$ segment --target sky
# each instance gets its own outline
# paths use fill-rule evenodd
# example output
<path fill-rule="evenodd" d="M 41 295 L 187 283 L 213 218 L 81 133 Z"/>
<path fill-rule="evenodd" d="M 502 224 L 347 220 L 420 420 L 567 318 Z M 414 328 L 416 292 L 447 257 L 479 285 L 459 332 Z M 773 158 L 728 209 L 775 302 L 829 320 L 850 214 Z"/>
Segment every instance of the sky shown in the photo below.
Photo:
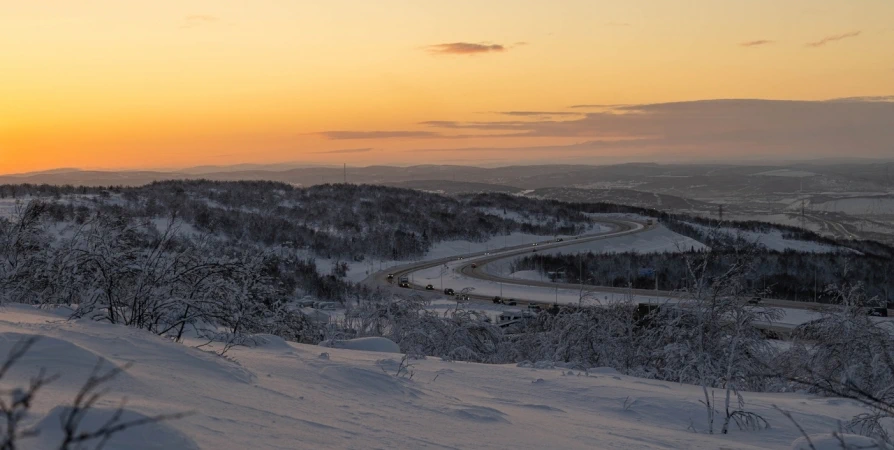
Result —
<path fill-rule="evenodd" d="M 152 169 L 247 163 L 370 164 L 414 165 L 435 163 L 489 165 L 658 161 L 794 159 L 837 156 L 894 157 L 894 3 L 890 0 L 561 0 L 325 0 L 156 0 L 148 3 L 111 0 L 0 1 L 0 174 L 70 167 L 97 169 Z"/>

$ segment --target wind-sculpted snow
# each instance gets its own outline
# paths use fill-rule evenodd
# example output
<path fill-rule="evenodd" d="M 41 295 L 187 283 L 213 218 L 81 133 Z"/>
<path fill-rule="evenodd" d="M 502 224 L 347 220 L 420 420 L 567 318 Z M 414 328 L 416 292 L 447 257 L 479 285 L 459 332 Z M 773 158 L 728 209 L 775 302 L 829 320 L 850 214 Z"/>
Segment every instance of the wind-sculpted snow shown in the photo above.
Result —
<path fill-rule="evenodd" d="M 233 348 L 228 355 L 246 370 L 258 375 L 249 383 L 230 376 L 235 363 L 190 346 L 203 343 L 192 339 L 178 345 L 150 333 L 88 321 L 60 323 L 52 313 L 24 307 L 3 310 L 0 332 L 8 339 L 37 332 L 48 340 L 20 370 L 32 374 L 41 366 L 53 373 L 84 369 L 77 360 L 102 355 L 112 364 L 134 363 L 123 383 L 110 385 L 108 402 L 88 416 L 87 427 L 103 422 L 124 395 L 128 399 L 124 413 L 127 418 L 147 417 L 162 413 L 194 412 L 186 417 L 130 430 L 113 438 L 106 448 L 127 449 L 366 448 L 509 448 L 523 449 L 662 448 L 699 449 L 736 448 L 790 448 L 800 437 L 800 432 L 770 406 L 776 405 L 792 414 L 812 437 L 837 430 L 840 418 L 853 416 L 866 410 L 849 401 L 831 403 L 821 398 L 799 394 L 743 393 L 748 409 L 767 417 L 773 427 L 759 431 L 742 431 L 734 427 L 728 435 L 706 434 L 706 418 L 700 386 L 635 378 L 606 369 L 540 368 L 451 362 L 432 357 L 408 360 L 413 377 L 396 375 L 404 362 L 403 356 L 334 348 L 325 349 L 329 357 L 320 359 L 321 347 L 290 343 Z M 21 448 L 45 448 L 58 434 L 59 418 L 78 386 L 52 383 L 38 398 L 28 424 L 38 426 L 42 433 Z M 4 387 L 28 381 L 18 376 L 2 382 Z M 866 442 L 850 437 L 848 442 Z M 74 353 L 79 348 L 90 352 Z"/>
<path fill-rule="evenodd" d="M 199 450 L 199 445 L 188 436 L 188 432 L 180 431 L 170 424 L 164 423 L 152 423 L 143 426 L 131 428 L 114 436 L 103 444 L 102 448 L 110 450 Z M 52 448 L 64 439 L 59 425 L 60 421 L 72 412 L 71 408 L 59 406 L 51 410 L 36 426 L 41 432 L 34 440 L 25 440 L 24 449 L 40 450 Z M 120 412 L 113 408 L 92 409 L 84 415 L 81 425 L 80 432 L 91 433 L 115 418 L 129 422 L 147 420 L 148 416 L 126 409 Z M 102 439 L 92 439 L 85 442 L 86 446 L 95 446 L 101 443 Z"/>

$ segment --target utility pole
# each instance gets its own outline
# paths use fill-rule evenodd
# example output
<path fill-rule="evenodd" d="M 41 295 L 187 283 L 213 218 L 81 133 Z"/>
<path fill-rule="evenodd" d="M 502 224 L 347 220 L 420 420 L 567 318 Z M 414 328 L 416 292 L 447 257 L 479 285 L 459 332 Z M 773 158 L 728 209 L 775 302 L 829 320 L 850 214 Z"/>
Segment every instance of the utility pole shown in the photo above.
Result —
<path fill-rule="evenodd" d="M 343 168 L 344 184 L 347 184 L 346 165 L 346 164 L 345 162 Z"/>
<path fill-rule="evenodd" d="M 719 205 L 719 219 L 722 223 L 723 220 L 723 204 Z"/>

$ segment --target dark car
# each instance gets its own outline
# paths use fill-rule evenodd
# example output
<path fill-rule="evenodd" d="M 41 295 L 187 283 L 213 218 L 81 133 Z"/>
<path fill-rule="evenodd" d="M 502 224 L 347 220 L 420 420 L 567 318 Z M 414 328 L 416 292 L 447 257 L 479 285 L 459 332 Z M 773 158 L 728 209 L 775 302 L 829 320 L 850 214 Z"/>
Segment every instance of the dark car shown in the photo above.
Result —
<path fill-rule="evenodd" d="M 504 302 L 504 304 L 511 306 L 516 306 L 517 304 L 516 300 L 512 299 L 507 300 L 509 301 Z"/>
<path fill-rule="evenodd" d="M 387 276 L 387 279 L 392 280 L 394 278 L 394 274 L 393 273 L 389 273 Z"/>
<path fill-rule="evenodd" d="M 428 290 L 434 290 L 434 288 L 432 284 L 427 284 L 429 285 L 426 285 L 425 289 Z"/>
<path fill-rule="evenodd" d="M 448 288 L 444 289 L 444 294 L 449 295 L 454 295 L 455 293 L 455 291 L 451 288 Z"/>
<path fill-rule="evenodd" d="M 410 284 L 407 282 L 401 282 L 399 285 L 399 287 L 404 288 L 410 288 Z"/>
<path fill-rule="evenodd" d="M 563 242 L 564 239 L 562 238 L 556 238 L 556 242 Z"/>
<path fill-rule="evenodd" d="M 762 302 L 762 298 L 760 297 L 753 297 L 747 301 L 748 304 L 757 305 L 761 303 Z"/>
<path fill-rule="evenodd" d="M 473 263 L 471 265 L 472 270 L 473 269 L 477 268 L 477 264 Z"/>
<path fill-rule="evenodd" d="M 495 296 L 492 301 L 493 301 L 494 304 L 498 304 L 502 303 L 502 298 L 499 296 Z"/>

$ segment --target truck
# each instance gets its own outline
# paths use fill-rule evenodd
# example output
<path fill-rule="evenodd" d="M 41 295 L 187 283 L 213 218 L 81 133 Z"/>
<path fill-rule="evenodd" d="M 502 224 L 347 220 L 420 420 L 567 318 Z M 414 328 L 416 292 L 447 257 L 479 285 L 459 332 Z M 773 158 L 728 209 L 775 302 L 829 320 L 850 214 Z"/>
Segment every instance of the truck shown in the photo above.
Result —
<path fill-rule="evenodd" d="M 410 287 L 409 282 L 409 277 L 407 276 L 401 276 L 399 279 L 399 286 L 403 288 L 408 288 Z"/>

